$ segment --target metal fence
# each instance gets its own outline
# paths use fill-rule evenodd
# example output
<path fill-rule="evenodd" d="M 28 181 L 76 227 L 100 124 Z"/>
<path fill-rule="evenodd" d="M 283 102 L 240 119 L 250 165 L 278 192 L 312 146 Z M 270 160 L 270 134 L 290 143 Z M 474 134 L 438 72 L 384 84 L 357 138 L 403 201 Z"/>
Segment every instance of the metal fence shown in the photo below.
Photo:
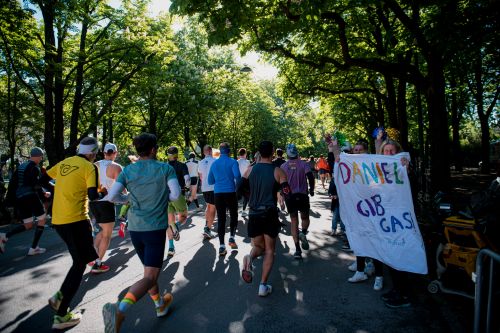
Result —
<path fill-rule="evenodd" d="M 496 317 L 493 312 L 498 305 L 498 300 L 500 297 L 500 291 L 497 286 L 498 282 L 498 275 L 496 270 L 500 264 L 500 254 L 488 249 L 482 249 L 478 254 L 476 262 L 476 282 L 475 295 L 474 318 L 474 333 L 488 333 L 496 331 L 500 331 L 500 323 L 497 310 Z"/>

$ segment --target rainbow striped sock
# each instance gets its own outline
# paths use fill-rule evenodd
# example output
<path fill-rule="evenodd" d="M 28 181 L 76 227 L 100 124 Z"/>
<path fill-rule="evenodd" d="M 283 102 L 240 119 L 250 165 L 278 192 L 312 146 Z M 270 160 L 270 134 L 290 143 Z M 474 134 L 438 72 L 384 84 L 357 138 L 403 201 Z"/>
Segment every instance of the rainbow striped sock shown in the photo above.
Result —
<path fill-rule="evenodd" d="M 159 293 L 155 295 L 150 295 L 151 298 L 154 302 L 155 303 L 155 307 L 157 307 L 157 308 L 162 306 L 163 304 L 163 298 L 159 296 L 161 295 Z"/>
<path fill-rule="evenodd" d="M 123 313 L 127 311 L 129 307 L 136 303 L 137 300 L 135 296 L 131 292 L 127 292 L 127 293 L 124 298 L 120 301 L 119 306 L 119 311 Z"/>

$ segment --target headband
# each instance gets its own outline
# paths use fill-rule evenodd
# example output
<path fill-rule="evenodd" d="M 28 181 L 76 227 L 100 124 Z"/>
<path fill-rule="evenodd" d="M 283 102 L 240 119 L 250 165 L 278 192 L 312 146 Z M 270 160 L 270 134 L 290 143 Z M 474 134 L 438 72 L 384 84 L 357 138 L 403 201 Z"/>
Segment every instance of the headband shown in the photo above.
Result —
<path fill-rule="evenodd" d="M 96 154 L 98 150 L 98 145 L 96 144 L 80 144 L 78 147 L 78 154 L 86 155 L 89 154 Z"/>

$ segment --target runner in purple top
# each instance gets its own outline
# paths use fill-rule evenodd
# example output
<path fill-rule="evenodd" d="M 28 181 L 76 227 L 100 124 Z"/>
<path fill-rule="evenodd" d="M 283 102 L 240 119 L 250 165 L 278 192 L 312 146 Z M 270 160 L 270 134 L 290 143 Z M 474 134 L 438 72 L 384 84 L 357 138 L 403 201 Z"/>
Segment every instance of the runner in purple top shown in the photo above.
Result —
<path fill-rule="evenodd" d="M 309 185 L 309 195 L 313 197 L 314 193 L 315 182 L 313 174 L 308 163 L 301 160 L 296 147 L 294 144 L 288 144 L 287 149 L 288 160 L 280 167 L 285 171 L 292 193 L 286 201 L 286 205 L 291 218 L 291 231 L 296 249 L 294 256 L 297 259 L 302 259 L 302 253 L 301 247 L 305 250 L 309 250 L 309 244 L 306 237 L 309 224 L 309 208 L 308 183 Z M 300 210 L 302 225 L 302 229 L 300 233 L 298 227 L 298 213 Z M 301 243 L 299 246 L 299 238 Z"/>

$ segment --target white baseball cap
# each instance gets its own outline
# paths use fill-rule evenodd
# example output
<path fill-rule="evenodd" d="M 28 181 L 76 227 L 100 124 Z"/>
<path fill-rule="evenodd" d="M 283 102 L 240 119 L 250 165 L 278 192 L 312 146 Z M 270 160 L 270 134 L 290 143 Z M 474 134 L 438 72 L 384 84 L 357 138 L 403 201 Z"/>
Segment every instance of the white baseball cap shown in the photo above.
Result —
<path fill-rule="evenodd" d="M 106 143 L 106 145 L 104 147 L 104 153 L 108 153 L 108 154 L 117 152 L 117 148 L 115 144 L 111 143 Z"/>

